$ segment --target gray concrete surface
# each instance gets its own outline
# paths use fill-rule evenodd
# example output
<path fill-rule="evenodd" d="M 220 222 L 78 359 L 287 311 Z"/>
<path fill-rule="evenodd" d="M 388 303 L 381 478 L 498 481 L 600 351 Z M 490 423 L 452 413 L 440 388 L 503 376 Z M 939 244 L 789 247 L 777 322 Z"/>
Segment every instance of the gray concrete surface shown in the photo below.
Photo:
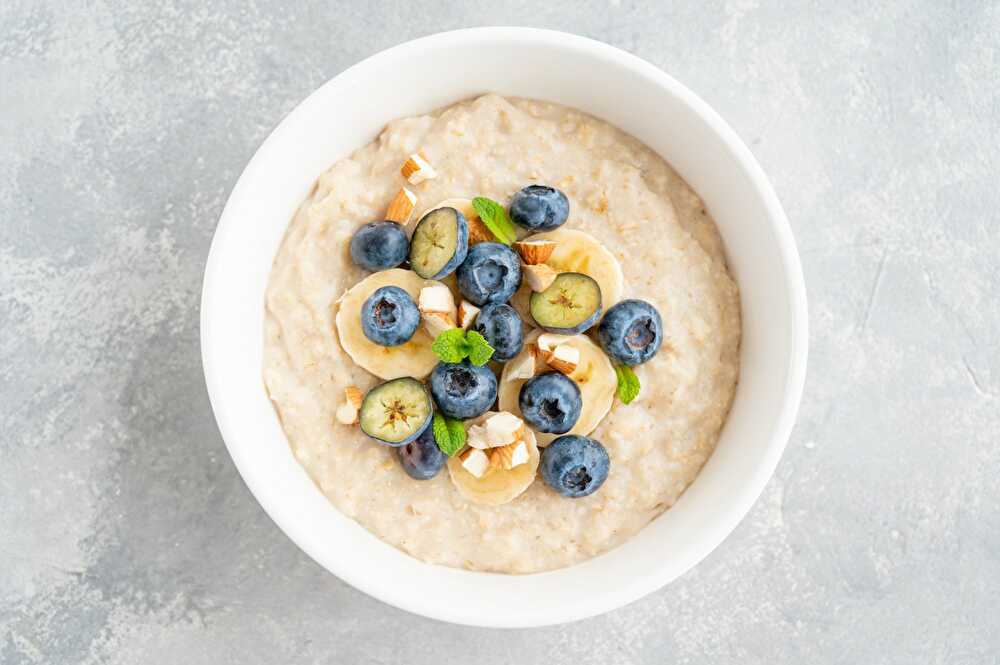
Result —
<path fill-rule="evenodd" d="M 995 2 L 696 2 L 409 2 L 45 2 L 4 1 L 0 12 L 0 663 L 218 664 L 223 663 L 726 663 L 1000 663 L 1000 5 Z M 308 560 L 266 517 L 241 482 L 216 431 L 203 384 L 198 349 L 198 294 L 210 238 L 230 187 L 263 137 L 304 95 L 357 59 L 409 38 L 449 28 L 488 24 L 525 24 L 563 29 L 607 41 L 659 64 L 701 94 L 735 126 L 772 177 L 799 239 L 811 301 L 812 357 L 804 404 L 786 456 L 757 506 L 725 544 L 682 580 L 625 609 L 568 627 L 508 632 L 454 627 L 408 615 L 356 592 Z"/>

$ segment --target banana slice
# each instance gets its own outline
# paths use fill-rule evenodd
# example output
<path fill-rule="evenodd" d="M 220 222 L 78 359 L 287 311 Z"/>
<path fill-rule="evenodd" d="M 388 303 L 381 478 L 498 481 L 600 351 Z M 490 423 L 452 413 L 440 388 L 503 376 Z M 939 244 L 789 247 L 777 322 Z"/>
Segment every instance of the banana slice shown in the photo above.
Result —
<path fill-rule="evenodd" d="M 471 246 L 480 242 L 494 241 L 494 237 L 482 221 L 472 204 L 472 200 L 464 198 L 451 198 L 440 202 L 430 207 L 425 211 L 421 213 L 421 217 L 428 212 L 437 209 L 445 207 L 451 207 L 461 212 L 466 219 L 468 224 L 468 245 Z"/>
<path fill-rule="evenodd" d="M 360 314 L 363 304 L 374 291 L 384 286 L 396 286 L 402 288 L 417 301 L 422 288 L 440 283 L 421 278 L 412 271 L 397 268 L 371 274 L 345 293 L 340 302 L 335 321 L 341 345 L 354 362 L 377 377 L 387 380 L 408 376 L 421 379 L 427 376 L 439 362 L 431 347 L 433 340 L 421 326 L 408 342 L 394 347 L 384 347 L 371 342 L 363 333 L 360 321 Z"/>
<path fill-rule="evenodd" d="M 447 465 L 452 482 L 465 499 L 475 504 L 495 506 L 510 502 L 522 494 L 535 479 L 540 457 L 534 432 L 525 426 L 523 438 L 528 450 L 528 462 L 507 470 L 492 465 L 482 478 L 477 478 L 464 468 L 458 454 L 448 459 Z M 481 418 L 496 414 L 488 411 Z"/>
<path fill-rule="evenodd" d="M 618 259 L 594 237 L 579 230 L 560 228 L 549 232 L 540 233 L 527 237 L 524 241 L 537 240 L 549 240 L 556 243 L 553 253 L 545 263 L 558 272 L 577 272 L 590 276 L 600 285 L 602 300 L 602 308 L 605 312 L 622 298 L 624 287 L 624 277 Z M 526 283 L 521 287 L 509 302 L 527 322 L 533 323 L 529 310 L 529 302 L 532 291 Z"/>
<path fill-rule="evenodd" d="M 578 350 L 580 357 L 576 369 L 567 376 L 575 381 L 581 390 L 582 402 L 581 415 L 569 434 L 587 435 L 594 430 L 611 408 L 617 387 L 617 376 L 611 363 L 601 348 L 584 335 L 566 336 L 561 342 Z M 521 417 L 518 401 L 520 390 L 526 379 L 509 376 L 520 362 L 526 362 L 525 355 L 534 353 L 538 337 L 544 332 L 536 329 L 527 336 L 522 352 L 504 366 L 499 385 L 499 408 Z M 544 447 L 560 435 L 537 432 L 537 444 Z"/>

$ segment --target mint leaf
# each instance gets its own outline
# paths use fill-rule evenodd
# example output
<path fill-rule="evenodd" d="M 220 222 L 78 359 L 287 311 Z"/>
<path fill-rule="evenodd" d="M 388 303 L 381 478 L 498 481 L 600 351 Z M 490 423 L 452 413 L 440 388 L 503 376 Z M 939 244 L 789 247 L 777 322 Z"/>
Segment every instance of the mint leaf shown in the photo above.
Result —
<path fill-rule="evenodd" d="M 468 356 L 471 362 L 477 366 L 481 366 L 487 363 L 493 355 L 494 350 L 480 333 L 473 331 L 466 332 L 460 328 L 453 328 L 438 335 L 432 345 L 432 351 L 445 363 L 458 363 Z"/>
<path fill-rule="evenodd" d="M 460 328 L 455 328 L 446 331 L 438 335 L 435 339 L 432 345 L 432 350 L 443 362 L 450 363 L 457 363 L 470 354 L 465 335 L 465 331 Z"/>
<path fill-rule="evenodd" d="M 451 438 L 445 417 L 439 413 L 434 413 L 432 427 L 435 441 L 440 449 L 447 454 L 447 451 L 451 449 Z"/>
<path fill-rule="evenodd" d="M 485 197 L 475 197 L 472 201 L 473 206 L 480 218 L 497 239 L 501 242 L 509 245 L 516 241 L 516 230 L 504 207 L 497 202 Z"/>
<path fill-rule="evenodd" d="M 617 388 L 617 394 L 620 400 L 625 404 L 629 404 L 638 396 L 641 386 L 638 378 L 630 366 L 620 365 L 615 367 L 616 374 L 618 383 Z"/>
<path fill-rule="evenodd" d="M 480 366 L 485 365 L 490 359 L 494 353 L 494 349 L 480 333 L 471 329 L 466 335 L 469 358 L 473 365 Z"/>
<path fill-rule="evenodd" d="M 450 437 L 451 447 L 451 451 L 442 449 L 442 451 L 450 456 L 454 456 L 465 446 L 466 440 L 466 432 L 463 421 L 454 419 L 445 419 Z"/>
<path fill-rule="evenodd" d="M 440 413 L 435 413 L 432 424 L 435 441 L 441 451 L 450 457 L 455 455 L 464 447 L 466 439 L 466 434 L 462 420 L 454 420 L 446 418 Z"/>

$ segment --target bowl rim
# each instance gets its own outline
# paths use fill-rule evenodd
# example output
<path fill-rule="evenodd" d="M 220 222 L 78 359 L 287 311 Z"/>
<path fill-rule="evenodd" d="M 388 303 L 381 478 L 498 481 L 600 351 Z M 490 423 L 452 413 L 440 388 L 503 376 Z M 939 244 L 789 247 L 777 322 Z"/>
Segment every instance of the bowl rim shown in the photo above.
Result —
<path fill-rule="evenodd" d="M 476 27 L 441 32 L 414 39 L 375 53 L 335 75 L 303 99 L 278 123 L 254 153 L 232 188 L 214 233 L 205 268 L 200 305 L 200 336 L 203 368 L 209 400 L 226 448 L 247 488 L 280 530 L 311 558 L 346 583 L 379 600 L 412 613 L 452 623 L 479 626 L 510 628 L 548 625 L 584 619 L 627 605 L 658 589 L 687 572 L 723 542 L 749 512 L 773 474 L 787 443 L 795 422 L 805 382 L 808 351 L 808 318 L 805 282 L 796 244 L 786 215 L 769 180 L 747 146 L 720 115 L 692 91 L 658 67 L 630 53 L 597 40 L 555 30 L 518 27 Z M 614 594 L 602 596 L 604 602 L 585 607 L 568 607 L 563 615 L 540 620 L 505 617 L 471 617 L 456 610 L 424 605 L 403 590 L 395 593 L 365 578 L 347 565 L 336 565 L 327 557 L 319 556 L 313 545 L 281 523 L 270 497 L 266 497 L 247 470 L 249 463 L 242 449 L 234 443 L 233 426 L 222 407 L 225 379 L 212 358 L 211 304 L 222 265 L 219 257 L 225 236 L 238 221 L 233 214 L 234 203 L 244 195 L 245 183 L 296 118 L 317 101 L 324 89 L 359 69 L 432 47 L 455 46 L 478 40 L 499 40 L 580 49 L 636 73 L 664 88 L 700 117 L 731 153 L 762 202 L 775 238 L 789 295 L 790 358 L 780 410 L 768 446 L 742 489 L 711 531 L 702 535 L 703 546 L 685 561 L 645 577 Z M 494 576 L 498 574 L 464 571 L 469 574 Z"/>

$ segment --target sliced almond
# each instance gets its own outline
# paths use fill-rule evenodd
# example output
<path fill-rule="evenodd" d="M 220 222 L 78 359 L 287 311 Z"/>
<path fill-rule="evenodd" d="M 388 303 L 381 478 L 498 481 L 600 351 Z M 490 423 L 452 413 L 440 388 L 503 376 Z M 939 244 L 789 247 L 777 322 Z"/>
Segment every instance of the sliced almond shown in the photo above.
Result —
<path fill-rule="evenodd" d="M 479 449 L 475 448 L 469 448 L 459 455 L 462 467 L 466 469 L 470 474 L 477 478 L 482 478 L 486 473 L 490 465 L 489 459 L 486 453 Z"/>
<path fill-rule="evenodd" d="M 479 313 L 481 309 L 463 299 L 458 306 L 457 317 L 458 326 L 467 331 L 472 324 Z"/>
<path fill-rule="evenodd" d="M 554 333 L 541 333 L 535 343 L 544 356 L 549 353 L 559 345 L 569 341 L 575 337 L 571 335 L 562 335 Z"/>
<path fill-rule="evenodd" d="M 405 187 L 400 189 L 390 203 L 386 211 L 385 216 L 387 220 L 396 222 L 405 225 L 410 221 L 417 199 L 416 195 Z"/>
<path fill-rule="evenodd" d="M 559 273 L 548 265 L 544 264 L 539 264 L 535 265 L 522 265 L 522 272 L 525 280 L 531 289 L 536 292 L 541 292 L 546 290 L 554 281 Z"/>
<path fill-rule="evenodd" d="M 435 284 L 421 289 L 418 298 L 418 305 L 425 328 L 432 338 L 447 330 L 457 327 L 457 310 L 451 290 L 443 284 Z"/>
<path fill-rule="evenodd" d="M 536 370 L 536 347 L 531 351 L 533 352 L 520 354 L 512 360 L 508 362 L 505 368 L 508 380 L 526 380 L 535 376 Z"/>
<path fill-rule="evenodd" d="M 556 346 L 546 357 L 546 361 L 549 366 L 567 375 L 571 374 L 575 371 L 579 364 L 580 358 L 580 352 L 578 348 L 564 343 Z"/>
<path fill-rule="evenodd" d="M 423 313 L 435 312 L 455 315 L 457 312 L 453 292 L 445 285 L 440 283 L 436 283 L 421 289 L 418 298 L 418 308 Z"/>
<path fill-rule="evenodd" d="M 497 469 L 508 470 L 529 462 L 529 456 L 527 446 L 525 442 L 521 440 L 517 440 L 507 445 L 494 448 L 491 449 L 488 454 L 490 465 Z"/>
<path fill-rule="evenodd" d="M 437 175 L 436 171 L 431 166 L 422 155 L 415 153 L 409 156 L 400 169 L 403 176 L 411 184 L 416 185 L 427 180 L 435 178 Z"/>
<path fill-rule="evenodd" d="M 520 256 L 525 265 L 536 265 L 544 263 L 550 258 L 556 246 L 556 242 L 549 240 L 526 240 L 513 243 L 513 246 Z"/>
<path fill-rule="evenodd" d="M 425 330 L 433 339 L 442 333 L 457 327 L 456 321 L 451 315 L 438 312 L 430 312 L 422 314 L 422 318 Z"/>
<path fill-rule="evenodd" d="M 349 401 L 345 401 L 336 409 L 335 416 L 337 421 L 345 425 L 353 425 L 358 422 L 359 410 Z"/>
<path fill-rule="evenodd" d="M 354 405 L 356 409 L 360 410 L 363 397 L 362 391 L 357 387 L 352 385 L 345 388 L 345 397 L 347 402 Z"/>
<path fill-rule="evenodd" d="M 510 444 L 522 436 L 524 424 L 520 418 L 508 412 L 489 413 L 477 423 L 469 427 L 467 431 L 467 442 L 471 447 L 479 449 L 493 448 Z"/>

